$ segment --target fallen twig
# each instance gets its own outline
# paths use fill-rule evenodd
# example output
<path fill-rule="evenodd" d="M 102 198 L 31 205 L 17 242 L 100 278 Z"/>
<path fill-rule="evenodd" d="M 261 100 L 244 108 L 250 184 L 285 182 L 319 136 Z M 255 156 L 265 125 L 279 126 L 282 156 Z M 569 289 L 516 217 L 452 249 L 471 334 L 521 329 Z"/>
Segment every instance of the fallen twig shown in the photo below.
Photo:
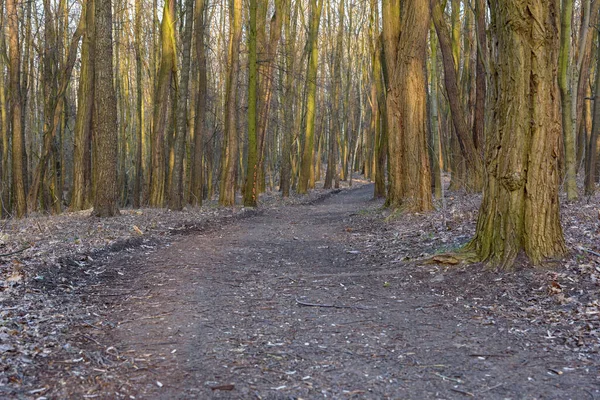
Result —
<path fill-rule="evenodd" d="M 436 372 L 434 375 L 439 377 L 445 380 L 453 381 L 454 382 L 459 383 L 463 383 L 463 381 L 459 379 L 453 378 L 440 374 Z"/>
<path fill-rule="evenodd" d="M 470 392 L 457 389 L 453 388 L 450 388 L 450 390 L 456 392 L 470 397 L 474 397 L 474 394 Z"/>
<path fill-rule="evenodd" d="M 600 257 L 600 253 L 596 252 L 586 248 L 579 246 L 578 249 L 580 250 L 594 255 Z"/>
<path fill-rule="evenodd" d="M 302 301 L 297 298 L 295 300 L 297 304 L 305 306 L 314 307 L 334 308 L 343 309 L 343 308 L 356 309 L 366 310 L 371 308 L 364 307 L 358 306 L 351 306 L 339 305 L 331 304 L 311 303 Z"/>
<path fill-rule="evenodd" d="M 20 253 L 32 247 L 31 245 L 28 246 L 23 248 L 9 253 L 4 254 L 0 254 L 0 258 L 5 257 L 16 254 Z"/>

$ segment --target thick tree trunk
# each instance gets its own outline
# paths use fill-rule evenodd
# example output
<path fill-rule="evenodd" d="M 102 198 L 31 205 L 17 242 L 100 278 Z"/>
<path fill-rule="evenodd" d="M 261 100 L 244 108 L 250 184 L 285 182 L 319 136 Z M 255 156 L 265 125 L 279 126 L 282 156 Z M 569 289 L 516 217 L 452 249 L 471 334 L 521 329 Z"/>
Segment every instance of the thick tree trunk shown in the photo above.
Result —
<path fill-rule="evenodd" d="M 386 68 L 388 79 L 387 107 L 387 126 L 390 161 L 389 175 L 391 183 L 386 203 L 392 207 L 401 207 L 408 211 L 426 211 L 432 209 L 431 181 L 429 158 L 427 148 L 427 124 L 425 62 L 427 51 L 427 38 L 430 22 L 430 3 L 419 0 L 402 1 L 402 6 L 398 0 L 384 0 L 383 5 L 383 34 Z M 404 31 L 400 27 L 408 27 Z"/>
<path fill-rule="evenodd" d="M 540 264 L 543 260 L 562 256 L 566 250 L 560 223 L 558 192 L 559 187 L 558 166 L 559 143 L 561 130 L 556 70 L 559 45 L 559 0 L 508 2 L 501 0 L 492 0 L 491 4 L 495 30 L 497 62 L 497 89 L 494 108 L 495 122 L 486 142 L 487 183 L 480 209 L 475 237 L 466 249 L 476 253 L 479 260 L 504 269 L 511 268 L 518 254 L 524 252 L 534 264 Z"/>
<path fill-rule="evenodd" d="M 107 217 L 119 215 L 118 202 L 117 171 L 118 141 L 117 114 L 115 90 L 113 84 L 113 58 L 112 13 L 111 0 L 96 0 L 95 5 L 96 30 L 95 39 L 95 94 L 94 139 L 97 157 L 94 161 L 94 166 L 98 169 L 97 176 L 93 215 L 100 217 Z"/>

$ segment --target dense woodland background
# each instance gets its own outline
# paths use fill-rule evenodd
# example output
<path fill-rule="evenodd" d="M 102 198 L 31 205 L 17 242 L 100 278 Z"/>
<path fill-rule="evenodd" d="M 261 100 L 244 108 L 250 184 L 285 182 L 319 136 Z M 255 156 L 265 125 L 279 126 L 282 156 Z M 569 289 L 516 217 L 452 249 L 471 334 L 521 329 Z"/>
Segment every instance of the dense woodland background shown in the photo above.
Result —
<path fill-rule="evenodd" d="M 168 207 L 175 210 L 218 196 L 221 205 L 235 205 L 237 193 L 242 193 L 244 205 L 256 205 L 258 194 L 266 190 L 305 193 L 322 179 L 327 189 L 359 172 L 375 183 L 375 197 L 387 197 L 387 205 L 413 211 L 431 210 L 434 198 L 443 198 L 442 173 L 451 173 L 451 191 L 484 192 L 476 236 L 467 249 L 471 257 L 508 266 L 522 250 L 535 262 L 565 253 L 558 212 L 559 189 L 564 189 L 568 202 L 593 193 L 598 179 L 600 112 L 594 101 L 600 82 L 598 32 L 600 0 L 501 1 L 469 0 L 216 0 L 53 0 L 29 1 L 3 0 L 0 9 L 0 135 L 0 214 L 4 219 L 42 212 L 58 213 L 91 208 L 100 216 L 114 215 L 123 207 Z"/>

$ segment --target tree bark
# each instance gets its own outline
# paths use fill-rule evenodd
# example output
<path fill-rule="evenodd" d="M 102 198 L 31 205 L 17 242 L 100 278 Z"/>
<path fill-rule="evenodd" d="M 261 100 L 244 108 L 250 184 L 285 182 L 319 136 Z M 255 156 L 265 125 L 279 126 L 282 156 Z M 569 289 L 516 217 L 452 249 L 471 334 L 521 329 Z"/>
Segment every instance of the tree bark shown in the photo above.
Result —
<path fill-rule="evenodd" d="M 475 237 L 465 250 L 475 252 L 479 260 L 503 269 L 511 268 L 516 257 L 523 251 L 536 266 L 546 259 L 561 257 L 566 251 L 559 216 L 558 184 L 558 160 L 561 125 L 556 71 L 559 45 L 559 0 L 507 2 L 502 0 L 492 0 L 490 4 L 493 18 L 497 61 L 497 89 L 495 96 L 493 129 L 488 136 L 486 145 L 487 181 L 479 214 Z"/>
<path fill-rule="evenodd" d="M 23 114 L 21 94 L 20 75 L 20 59 L 19 26 L 17 8 L 17 0 L 6 0 L 6 7 L 8 26 L 9 48 L 9 74 L 11 101 L 12 141 L 12 165 L 13 199 L 13 208 L 17 218 L 25 217 L 27 210 L 26 197 L 25 192 L 26 166 L 23 161 L 25 152 L 23 136 L 22 114 Z"/>
<path fill-rule="evenodd" d="M 432 209 L 431 180 L 427 141 L 426 83 L 425 74 L 425 63 L 427 51 L 427 38 L 430 21 L 430 3 L 419 0 L 406 0 L 401 3 L 397 0 L 384 0 L 383 5 L 383 36 L 388 88 L 387 99 L 387 127 L 390 162 L 389 174 L 391 183 L 387 199 L 387 205 L 396 208 L 402 207 L 406 211 L 427 211 Z M 403 30 L 402 27 L 411 27 Z"/>
<path fill-rule="evenodd" d="M 203 197 L 204 179 L 204 165 L 203 161 L 205 133 L 206 129 L 206 103 L 207 81 L 207 71 L 206 54 L 204 41 L 205 31 L 205 21 L 204 17 L 206 0 L 195 0 L 195 41 L 196 54 L 198 65 L 198 91 L 196 94 L 196 104 L 194 128 L 194 145 L 191 160 L 192 170 L 191 174 L 190 193 L 190 203 L 197 206 L 202 206 Z"/>
<path fill-rule="evenodd" d="M 96 30 L 95 39 L 95 98 L 94 137 L 97 157 L 94 161 L 95 166 L 98 170 L 97 175 L 93 215 L 100 217 L 111 217 L 119 214 L 118 203 L 117 170 L 118 143 L 117 114 L 115 90 L 113 84 L 113 51 L 112 28 L 112 13 L 111 0 L 96 0 L 95 5 Z"/>
<path fill-rule="evenodd" d="M 249 53 L 248 60 L 248 109 L 247 113 L 248 117 L 248 150 L 246 170 L 246 178 L 243 203 L 244 201 L 244 206 L 253 207 L 257 206 L 258 164 L 257 121 L 258 70 L 257 57 L 257 16 L 258 0 L 250 0 L 248 44 Z"/>
<path fill-rule="evenodd" d="M 572 201 L 578 198 L 576 178 L 575 132 L 572 113 L 572 105 L 573 99 L 570 90 L 570 82 L 568 77 L 569 67 L 569 62 L 571 51 L 571 22 L 573 11 L 573 0 L 562 0 L 561 21 L 560 48 L 559 58 L 558 81 L 560 92 L 564 147 L 566 176 L 565 174 L 565 183 L 567 195 L 567 200 Z"/>
<path fill-rule="evenodd" d="M 177 113 L 176 134 L 174 148 L 174 165 L 172 171 L 172 175 L 169 199 L 169 207 L 173 210 L 181 210 L 183 207 L 183 163 L 184 157 L 186 132 L 187 132 L 189 83 L 192 28 L 194 18 L 193 14 L 194 0 L 185 0 L 186 13 L 186 17 L 182 41 L 183 49 L 181 72 L 177 105 Z"/>
<path fill-rule="evenodd" d="M 82 43 L 80 77 L 77 98 L 78 102 L 74 136 L 73 177 L 73 187 L 70 208 L 73 211 L 81 210 L 91 205 L 92 197 L 91 143 L 94 89 L 94 74 L 95 60 L 93 47 L 95 32 L 95 0 L 88 0 L 83 10 L 85 17 L 85 30 Z"/>
<path fill-rule="evenodd" d="M 432 0 L 432 15 L 442 53 L 442 57 L 444 69 L 445 86 L 451 111 L 452 121 L 460 148 L 462 154 L 467 162 L 467 177 L 466 188 L 475 191 L 480 191 L 482 187 L 482 183 L 483 163 L 475 145 L 474 138 L 468 122 L 468 117 L 464 110 L 462 101 L 460 97 L 459 88 L 457 80 L 458 72 L 455 68 L 455 60 L 452 54 L 452 46 L 450 34 L 443 17 L 443 11 L 439 0 Z"/>
<path fill-rule="evenodd" d="M 226 82 L 226 86 L 225 113 L 224 117 L 225 125 L 225 137 L 223 143 L 223 149 L 221 159 L 221 175 L 220 184 L 219 203 L 224 206 L 231 206 L 235 204 L 236 185 L 238 164 L 238 134 L 236 125 L 237 119 L 237 84 L 239 72 L 239 49 L 241 40 L 242 26 L 242 0 L 233 0 L 230 19 L 230 29 L 228 53 L 228 70 Z"/>
<path fill-rule="evenodd" d="M 307 89 L 306 108 L 306 119 L 304 145 L 303 148 L 300 175 L 298 183 L 298 193 L 303 194 L 307 193 L 309 186 L 310 174 L 313 163 L 316 104 L 316 84 L 318 65 L 318 40 L 320 19 L 323 2 L 323 0 L 310 0 L 311 19 L 309 24 L 308 45 L 309 52 L 306 82 Z"/>
<path fill-rule="evenodd" d="M 167 120 L 169 97 L 173 75 L 176 65 L 174 13 L 175 0 L 166 0 L 164 6 L 163 19 L 161 25 L 161 43 L 162 51 L 154 101 L 153 124 L 152 153 L 151 168 L 150 191 L 150 197 L 149 202 L 151 207 L 163 207 L 165 198 L 166 168 L 167 158 L 165 152 L 165 139 L 168 127 Z"/>

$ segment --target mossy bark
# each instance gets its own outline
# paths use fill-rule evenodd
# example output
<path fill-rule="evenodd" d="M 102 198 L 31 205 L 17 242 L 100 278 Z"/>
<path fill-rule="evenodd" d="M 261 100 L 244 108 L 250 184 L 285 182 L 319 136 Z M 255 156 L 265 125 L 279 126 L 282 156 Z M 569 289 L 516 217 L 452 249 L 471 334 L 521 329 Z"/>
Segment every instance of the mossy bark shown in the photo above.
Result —
<path fill-rule="evenodd" d="M 560 106 L 556 72 L 559 44 L 559 0 L 543 2 L 535 0 L 515 1 L 494 0 L 490 3 L 495 20 L 493 27 L 496 39 L 497 89 L 494 108 L 494 128 L 488 136 L 486 146 L 487 181 L 478 218 L 476 235 L 466 249 L 475 253 L 478 259 L 503 269 L 511 268 L 517 255 L 524 252 L 535 265 L 540 264 L 543 260 L 564 256 L 566 249 L 560 222 L 558 192 L 559 187 L 558 160 L 561 131 Z"/>

